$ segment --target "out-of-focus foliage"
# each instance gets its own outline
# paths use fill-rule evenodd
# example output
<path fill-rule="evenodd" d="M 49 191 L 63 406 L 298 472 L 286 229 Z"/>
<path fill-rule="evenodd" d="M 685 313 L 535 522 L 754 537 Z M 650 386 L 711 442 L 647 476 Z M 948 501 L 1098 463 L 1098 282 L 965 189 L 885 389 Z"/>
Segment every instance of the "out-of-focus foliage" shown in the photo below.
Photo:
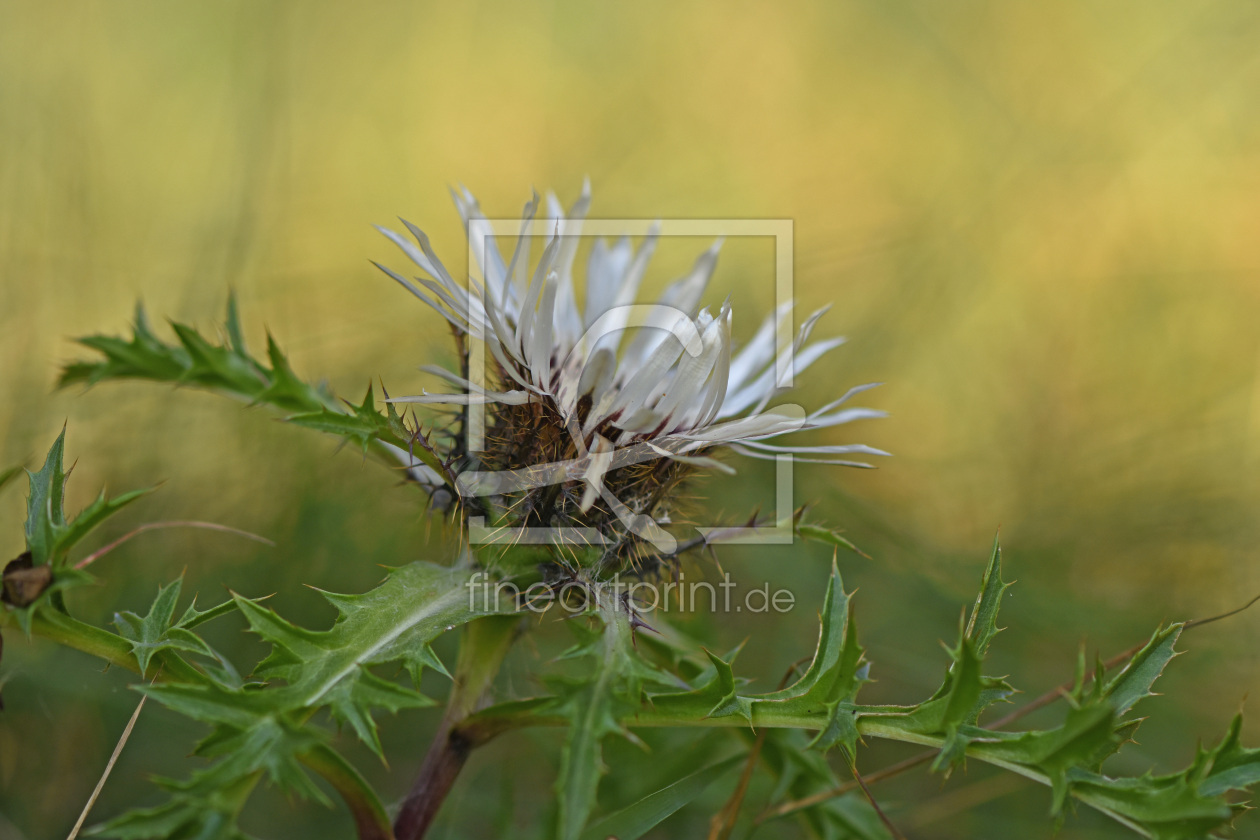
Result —
<path fill-rule="evenodd" d="M 731 726 L 734 734 L 773 729 L 797 730 L 798 744 L 774 738 L 798 764 L 793 786 L 779 785 L 757 821 L 794 813 L 811 836 L 836 840 L 882 840 L 899 836 L 868 791 L 840 798 L 842 783 L 827 762 L 810 754 L 836 749 L 857 781 L 858 743 L 880 739 L 930 747 L 931 769 L 950 773 L 971 757 L 1051 788 L 1053 815 L 1062 820 L 1070 797 L 1151 840 L 1216 839 L 1247 806 L 1240 797 L 1260 781 L 1260 749 L 1241 746 L 1241 713 L 1215 748 L 1198 751 L 1187 769 L 1166 775 L 1117 775 L 1103 768 L 1145 721 L 1130 714 L 1164 672 L 1186 623 L 1158 629 L 1149 641 L 1087 675 L 1082 654 L 1074 683 L 997 720 L 981 721 L 987 708 L 1016 694 L 1006 679 L 982 676 L 1007 584 L 996 540 L 977 597 L 959 632 L 943 682 L 925 701 L 908 704 L 859 705 L 856 697 L 872 672 L 836 565 L 828 577 L 815 652 L 792 683 L 768 693 L 748 693 L 749 678 L 735 678 L 732 662 L 671 629 L 672 640 L 640 653 L 635 631 L 661 632 L 642 620 L 632 598 L 609 580 L 577 574 L 564 587 L 580 586 L 585 606 L 564 618 L 579 642 L 552 661 L 536 660 L 535 673 L 550 694 L 479 701 L 508 647 L 522 634 L 529 599 L 475 597 L 478 577 L 520 579 L 521 562 L 466 551 L 452 567 L 417 562 L 393 571 L 381 585 L 361 595 L 323 594 L 339 615 L 328 631 L 305 630 L 242 595 L 204 612 L 191 605 L 174 620 L 183 580 L 161 587 L 146 615 L 116 613 L 117 635 L 73 618 L 64 600 L 65 576 L 78 585 L 86 576 L 55 551 L 40 550 L 50 521 L 68 532 L 105 520 L 122 506 L 97 513 L 101 500 L 67 523 L 64 514 L 63 430 L 39 472 L 30 475 L 26 554 L 5 568 L 3 626 L 13 626 L 146 676 L 155 657 L 161 666 L 149 685 L 132 686 L 187 719 L 212 725 L 193 753 L 212 762 L 183 781 L 157 780 L 171 797 L 159 807 L 132 809 L 89 832 L 125 840 L 241 840 L 240 815 L 261 780 L 305 800 L 333 805 L 306 770 L 313 770 L 342 795 L 362 840 L 390 840 L 424 833 L 400 813 L 393 826 L 380 797 L 310 719 L 323 710 L 385 760 L 374 714 L 436 705 L 418 690 L 426 667 L 453 679 L 439 744 L 467 752 L 499 735 L 534 726 L 563 726 L 568 730 L 560 754 L 555 837 L 571 840 L 614 834 L 636 840 L 695 799 L 741 756 L 689 773 L 591 825 L 609 739 L 642 727 Z M 193 630 L 236 609 L 271 650 L 247 678 Z M 730 836 L 743 798 L 769 737 L 758 733 L 738 791 L 712 822 L 711 837 Z M 1068 706 L 1061 723 L 1050 728 L 1010 730 L 1010 723 L 1059 698 Z M 453 677 L 430 646 L 439 636 L 470 623 Z M 42 569 L 44 591 L 14 599 L 13 566 L 22 574 Z M 394 662 L 409 671 L 414 688 L 407 688 L 370 670 Z M 569 660 L 589 661 L 579 673 L 555 673 Z M 143 365 L 117 373 L 123 378 L 151 372 Z M 789 777 L 769 759 L 771 776 Z M 801 730 L 815 733 L 807 744 L 798 743 Z M 531 834 L 550 833 L 546 824 L 534 824 Z M 474 690 L 472 706 L 460 695 Z M 215 664 L 188 660 L 190 653 Z"/>
<path fill-rule="evenodd" d="M 78 354 L 67 338 L 121 328 L 138 295 L 152 312 L 207 326 L 230 286 L 282 341 L 298 374 L 356 397 L 376 374 L 396 393 L 425 386 L 414 368 L 446 352 L 444 327 L 367 264 L 390 250 L 369 225 L 405 214 L 453 248 L 464 242 L 453 208 L 430 199 L 456 180 L 469 184 L 492 214 L 514 215 L 532 185 L 576 193 L 584 174 L 596 183 L 598 216 L 789 217 L 796 221 L 796 289 L 803 307 L 837 301 L 822 324 L 853 339 L 814 382 L 823 400 L 833 377 L 887 380 L 879 405 L 894 414 L 867 441 L 897 454 L 874 474 L 798 469 L 798 488 L 874 560 L 841 555 L 847 583 L 862 588 L 864 641 L 874 660 L 899 666 L 863 692 L 874 702 L 939 684 L 939 660 L 924 638 L 951 638 L 974 558 L 1000 523 L 1021 618 L 991 655 L 997 673 L 1018 671 L 1034 691 L 1060 684 L 1079 638 L 1107 656 L 1135 644 L 1161 619 L 1220 612 L 1257 592 L 1258 245 L 1254 196 L 1260 171 L 1260 112 L 1253 108 L 1260 9 L 1250 2 L 1011 3 L 539 4 L 16 2 L 0 5 L 0 442 L 0 464 L 33 463 L 66 417 L 78 466 L 68 509 L 82 510 L 102 484 L 130 488 L 168 479 L 164 492 L 102 527 L 101 543 L 148 519 L 197 517 L 251 529 L 279 543 L 269 550 L 194 531 L 145 536 L 101 560 L 119 571 L 104 587 L 72 593 L 105 625 L 115 604 L 145 614 L 156 581 L 183 580 L 211 604 L 258 573 L 285 615 L 330 618 L 318 597 L 294 595 L 297 583 L 360 592 L 444 531 L 417 515 L 418 499 L 315 436 L 294 435 L 262 413 L 149 384 L 49 394 L 60 363 Z M 0 722 L 0 838 L 62 835 L 73 820 L 64 803 L 85 801 L 135 701 L 121 677 L 72 654 L 6 638 L 7 710 Z M 1204 628 L 1193 652 L 1162 678 L 1164 724 L 1145 728 L 1127 770 L 1169 772 L 1194 760 L 1185 743 L 1214 740 L 1258 681 L 1260 625 L 1249 614 Z M 915 804 L 914 836 L 1041 836 L 1050 830 L 1037 785 L 1001 787 L 977 768 L 948 781 L 913 773 L 880 789 L 889 809 Z M 465 816 L 453 837 L 513 831 L 547 808 L 550 773 L 531 788 L 501 769 L 516 760 L 555 761 L 549 733 L 494 743 L 470 765 L 450 809 Z M 686 618 L 727 650 L 748 636 L 739 671 L 773 683 L 816 631 L 810 598 L 789 615 Z M 147 773 L 175 775 L 198 732 L 150 705 L 101 800 L 102 814 L 134 801 Z M 830 547 L 724 556 L 734 576 L 817 592 Z M 613 745 L 623 777 L 605 782 L 610 803 L 637 799 L 636 768 L 725 757 L 702 733 L 685 748 L 651 734 L 652 756 Z M 747 313 L 771 302 L 769 249 L 750 241 L 728 243 L 717 272 Z M 256 831 L 343 834 L 347 826 L 298 817 L 278 798 L 249 816 Z M 703 482 L 696 509 L 746 510 L 759 482 Z M 23 495 L 9 487 L 0 500 L 3 558 L 22 551 Z M 417 764 L 426 734 L 389 721 L 401 750 Z M 696 809 L 695 833 L 730 792 L 717 782 Z M 1110 836 L 1110 826 L 1082 815 L 1061 836 Z M 253 643 L 211 625 L 213 648 L 231 654 Z M 866 771 L 905 756 L 877 748 Z M 741 462 L 741 476 L 770 476 Z"/>

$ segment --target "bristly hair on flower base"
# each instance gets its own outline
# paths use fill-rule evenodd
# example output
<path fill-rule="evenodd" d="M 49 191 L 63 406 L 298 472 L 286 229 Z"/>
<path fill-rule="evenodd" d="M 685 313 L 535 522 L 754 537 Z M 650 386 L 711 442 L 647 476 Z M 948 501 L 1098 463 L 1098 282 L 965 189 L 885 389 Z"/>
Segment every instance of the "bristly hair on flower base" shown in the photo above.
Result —
<path fill-rule="evenodd" d="M 412 279 L 383 266 L 377 266 L 450 322 L 461 368 L 422 367 L 455 387 L 453 393 L 424 393 L 391 401 L 453 407 L 452 422 L 425 440 L 445 464 L 445 476 L 400 452 L 413 478 L 435 488 L 453 481 L 467 512 L 492 516 L 499 527 L 549 529 L 569 542 L 599 542 L 601 567 L 656 567 L 677 544 L 666 530 L 681 481 L 698 470 L 734 471 L 712 456 L 723 447 L 744 456 L 773 459 L 785 453 L 804 461 L 868 467 L 852 456 L 888 454 L 864 445 L 786 445 L 768 442 L 790 433 L 884 416 L 883 411 L 847 407 L 848 400 L 875 384 L 857 386 L 815 411 L 770 403 L 791 390 L 781 386 L 775 354 L 777 329 L 792 315 L 790 302 L 768 315 L 747 345 L 736 349 L 731 338 L 732 308 L 728 297 L 714 312 L 700 306 L 717 263 L 720 240 L 698 257 L 690 271 L 667 287 L 655 305 L 636 304 L 636 297 L 660 233 L 655 225 L 636 248 L 625 235 L 613 244 L 596 238 L 587 258 L 584 300 L 579 307 L 573 273 L 582 225 L 590 205 L 589 181 L 568 213 L 548 194 L 546 218 L 538 218 L 538 195 L 525 206 L 515 250 L 506 262 L 477 200 L 464 189 L 453 193 L 481 274 L 459 283 L 439 260 L 423 230 L 403 220 L 414 240 L 386 228 L 380 228 L 423 272 Z M 789 349 L 796 374 L 845 341 L 840 338 L 809 341 L 824 308 L 805 319 Z M 481 414 L 483 451 L 467 452 L 466 437 L 472 406 Z M 469 341 L 483 340 L 487 370 L 483 378 L 469 373 Z M 531 269 L 531 243 L 536 237 L 546 242 L 541 256 Z M 540 224 L 543 235 L 528 235 Z"/>

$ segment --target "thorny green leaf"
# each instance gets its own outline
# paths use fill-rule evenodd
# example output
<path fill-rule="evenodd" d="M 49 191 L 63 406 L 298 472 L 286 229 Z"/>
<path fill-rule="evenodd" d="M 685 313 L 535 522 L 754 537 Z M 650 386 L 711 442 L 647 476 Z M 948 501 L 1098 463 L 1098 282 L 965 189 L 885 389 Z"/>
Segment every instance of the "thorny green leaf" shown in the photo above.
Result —
<path fill-rule="evenodd" d="M 844 591 L 838 570 L 833 564 L 822 609 L 819 639 L 811 664 L 797 681 L 785 689 L 761 695 L 743 695 L 739 690 L 747 682 L 734 678 L 730 663 L 710 654 L 715 676 L 692 691 L 653 695 L 654 707 L 682 715 L 691 714 L 698 718 L 737 715 L 752 725 L 758 709 L 777 714 L 826 714 L 828 723 L 816 739 L 816 745 L 825 748 L 840 744 L 853 751 L 857 740 L 853 702 L 860 687 L 868 679 L 863 650 L 857 640 L 856 625 L 849 613 L 850 597 Z"/>
<path fill-rule="evenodd" d="M 982 579 L 981 590 L 972 609 L 965 634 L 974 647 L 975 655 L 981 659 L 987 655 L 989 644 L 1000 630 L 996 623 L 1002 597 L 1012 584 L 1003 581 L 1001 577 L 1001 549 L 996 535 L 989 563 Z"/>
<path fill-rule="evenodd" d="M 1004 592 L 996 541 L 974 606 L 963 624 L 941 687 L 924 702 L 909 706 L 862 706 L 855 698 L 869 671 L 838 571 L 833 566 L 820 619 L 819 639 L 811 664 L 795 683 L 780 691 L 750 695 L 732 667 L 735 656 L 708 655 L 707 665 L 674 643 L 648 643 L 670 671 L 639 655 L 633 640 L 635 617 L 608 590 L 592 583 L 597 629 L 577 628 L 581 642 L 568 655 L 596 661 L 582 679 L 552 680 L 554 697 L 515 704 L 516 712 L 569 719 L 559 778 L 559 834 L 563 840 L 582 837 L 603 771 L 603 739 L 622 733 L 648 708 L 677 724 L 726 718 L 755 727 L 761 720 L 815 731 L 811 747 L 840 746 L 852 757 L 862 735 L 936 744 L 941 750 L 935 766 L 948 769 L 970 755 L 1049 784 L 1055 814 L 1073 797 L 1156 840 L 1185 840 L 1208 836 L 1241 807 L 1226 796 L 1260 783 L 1260 750 L 1241 747 L 1239 718 L 1216 747 L 1200 751 L 1189 768 L 1173 775 L 1111 778 L 1101 772 L 1102 762 L 1125 744 L 1140 721 L 1126 717 L 1174 658 L 1182 623 L 1163 628 L 1109 681 L 1102 672 L 1088 685 L 1082 673 L 1060 726 L 1017 733 L 981 728 L 982 710 L 1012 691 L 1004 681 L 982 674 Z M 372 672 L 371 667 L 397 663 L 409 671 L 416 686 L 425 667 L 444 669 L 429 645 L 438 634 L 480 616 L 514 612 L 515 604 L 491 607 L 469 596 L 470 572 L 418 563 L 393 571 L 382 585 L 362 596 L 324 594 L 340 613 L 331 630 L 306 631 L 242 596 L 203 612 L 191 605 L 174 621 L 181 581 L 162 586 L 146 617 L 122 612 L 115 621 L 145 674 L 155 655 L 197 653 L 220 662 L 207 681 L 159 684 L 140 689 L 170 708 L 213 727 L 197 752 L 215 762 L 183 782 L 164 782 L 172 799 L 158 808 L 131 812 L 100 829 L 119 838 L 239 838 L 235 818 L 259 777 L 313 800 L 325 798 L 301 765 L 303 757 L 327 749 L 326 738 L 309 718 L 324 708 L 381 754 L 372 714 L 431 703 L 420 694 Z M 249 357 L 232 303 L 224 345 L 213 344 L 178 324 L 179 347 L 159 343 L 139 312 L 133 340 L 88 339 L 107 360 L 68 369 L 64 381 L 90 381 L 117 376 L 141 376 L 202 385 L 306 412 L 294 420 L 366 445 L 410 433 L 392 408 L 377 413 L 372 388 L 361 405 L 339 414 L 326 394 L 299 381 L 272 340 L 268 368 Z M 33 611 L 89 577 L 66 564 L 67 551 L 101 521 L 142 493 L 98 499 L 72 520 L 65 519 L 64 429 L 38 472 L 32 472 L 26 535 L 32 567 L 50 568 L 47 588 L 14 613 L 29 632 Z M 838 784 L 821 751 L 807 751 L 804 731 L 768 730 L 762 759 L 779 781 L 775 798 L 807 796 Z M 192 631 L 193 627 L 236 608 L 273 649 L 256 674 L 268 684 L 247 684 Z M 846 795 L 801 812 L 816 834 L 827 838 L 887 836 L 865 802 Z M 631 834 L 679 807 L 701 780 L 693 776 L 654 794 L 616 817 L 636 821 L 621 831 Z"/>
<path fill-rule="evenodd" d="M 356 694 L 330 694 L 341 684 L 367 680 L 368 667 L 396 662 L 406 667 L 417 687 L 423 667 L 432 667 L 436 659 L 429 645 L 438 635 L 481 616 L 514 613 L 517 606 L 509 600 L 478 597 L 470 571 L 417 563 L 392 570 L 383 584 L 360 596 L 320 592 L 338 610 L 339 616 L 331 630 L 313 631 L 298 628 L 253 601 L 237 596 L 236 601 L 254 631 L 274 646 L 271 653 L 258 669 L 258 677 L 284 680 L 286 684 L 281 690 L 291 708 L 309 708 L 342 703 Z M 417 703 L 431 703 L 414 694 Z M 363 697 L 378 697 L 369 691 Z"/>
<path fill-rule="evenodd" d="M 607 736 L 626 732 L 618 719 L 636 710 L 644 700 L 644 687 L 658 685 L 676 685 L 676 680 L 648 663 L 634 650 L 632 617 L 628 607 L 606 588 L 594 586 L 591 593 L 594 609 L 602 626 L 598 632 L 585 631 L 576 621 L 570 624 L 582 639 L 568 657 L 589 656 L 595 659 L 594 671 L 587 679 L 555 682 L 564 689 L 551 709 L 569 718 L 568 733 L 562 750 L 560 772 L 556 786 L 559 797 L 558 836 L 563 840 L 575 840 L 580 836 L 593 809 L 599 780 L 607 771 L 602 758 L 602 743 Z"/>
<path fill-rule="evenodd" d="M 115 838 L 119 840 L 251 840 L 236 827 L 236 818 L 254 780 L 247 776 L 224 788 L 214 788 L 213 779 L 199 780 L 194 790 L 171 789 L 171 800 L 162 805 L 152 808 L 134 810 L 89 830 L 88 835 Z"/>
<path fill-rule="evenodd" d="M 156 809 L 129 814 L 107 825 L 111 837 L 160 837 L 170 824 L 194 833 L 212 826 L 227 833 L 212 836 L 233 837 L 235 815 L 241 803 L 231 802 L 236 811 L 224 806 L 221 790 L 234 790 L 261 773 L 282 788 L 323 802 L 323 796 L 300 764 L 315 749 L 327 750 L 323 733 L 309 722 L 313 713 L 324 708 L 355 731 L 379 756 L 383 754 L 371 713 L 376 709 L 391 711 L 433 703 L 427 697 L 370 672 L 372 666 L 399 662 L 419 682 L 421 669 L 440 664 L 428 645 L 440 634 L 484 615 L 515 613 L 514 602 L 498 604 L 474 597 L 470 571 L 417 563 L 393 570 L 381 585 L 362 595 L 323 594 L 340 614 L 330 630 L 315 631 L 297 627 L 252 600 L 234 595 L 233 607 L 242 610 L 252 630 L 272 644 L 272 651 L 255 673 L 269 684 L 234 685 L 221 680 L 201 683 L 166 683 L 143 687 L 139 690 L 184 716 L 212 725 L 212 733 L 198 745 L 197 754 L 219 760 L 184 783 L 167 783 L 172 801 Z M 124 621 L 156 650 L 163 644 L 162 629 L 182 631 L 222 613 L 222 606 L 202 612 L 191 607 L 171 626 L 179 582 L 163 588 L 148 618 Z"/>
<path fill-rule="evenodd" d="M 868 556 L 851 541 L 835 530 L 812 524 L 801 523 L 796 526 L 796 533 L 803 538 L 845 549 L 866 558 Z"/>
<path fill-rule="evenodd" d="M 233 296 L 229 301 L 226 330 L 229 338 L 223 343 L 210 342 L 191 326 L 173 322 L 172 327 L 178 340 L 178 344 L 168 344 L 154 335 L 141 304 L 137 304 L 131 340 L 99 335 L 78 339 L 79 343 L 98 352 L 104 359 L 74 363 L 65 367 L 58 383 L 60 387 L 81 383 L 90 386 L 103 381 L 119 379 L 140 379 L 201 387 L 224 392 L 249 402 L 267 402 L 288 411 L 313 411 L 334 402 L 325 389 L 303 383 L 294 375 L 285 358 L 273 342 L 269 342 L 270 368 L 250 355 L 244 341 Z"/>
<path fill-rule="evenodd" d="M 131 502 L 151 492 L 155 488 L 133 491 L 109 500 L 103 490 L 97 498 L 74 518 L 67 521 L 64 508 L 64 497 L 67 474 L 63 467 L 65 429 L 63 429 L 50 449 L 43 466 L 38 472 L 27 471 L 30 484 L 25 529 L 27 548 L 31 553 L 34 565 L 50 565 L 57 569 L 63 565 L 68 551 L 103 521 Z"/>
<path fill-rule="evenodd" d="M 421 441 L 422 433 L 417 429 L 409 429 L 391 402 L 386 404 L 386 414 L 381 414 L 375 407 L 374 389 L 370 384 L 363 401 L 359 406 L 347 402 L 349 413 L 324 407 L 316 411 L 292 415 L 286 419 L 293 424 L 342 437 L 367 452 L 373 441 L 381 441 L 409 455 L 412 463 L 419 462 L 430 468 L 443 481 L 447 481 L 447 469 Z"/>
<path fill-rule="evenodd" d="M 158 594 L 147 615 L 142 617 L 131 611 L 116 613 L 114 622 L 121 636 L 130 643 L 142 674 L 147 676 L 149 663 L 154 655 L 163 650 L 176 650 L 188 653 L 195 653 L 210 658 L 218 658 L 216 653 L 198 636 L 192 632 L 184 620 L 171 624 L 182 585 L 182 577 L 169 584 L 159 588 Z M 196 619 L 195 609 L 191 604 L 188 610 L 193 610 L 192 620 Z M 203 617 L 215 610 L 198 614 Z M 186 611 L 185 618 L 191 618 Z"/>
<path fill-rule="evenodd" d="M 163 838 L 220 838 L 233 840 L 244 837 L 236 827 L 236 820 L 257 778 L 262 775 L 281 788 L 326 805 L 330 803 L 300 764 L 298 756 L 323 744 L 322 738 L 310 727 L 302 727 L 281 716 L 251 716 L 246 728 L 220 727 L 197 747 L 197 754 L 221 759 L 208 768 L 194 773 L 187 782 L 160 780 L 159 784 L 171 793 L 171 800 L 156 808 L 132 811 L 101 826 L 94 833 L 123 840 L 145 840 Z M 196 717 L 205 712 L 204 706 L 189 707 L 180 702 L 178 689 L 169 692 L 166 687 L 153 686 L 142 689 L 177 711 Z"/>
<path fill-rule="evenodd" d="M 996 622 L 1001 596 L 1009 585 L 1001 580 L 1000 549 L 995 545 L 975 605 L 961 629 L 943 685 L 926 702 L 911 706 L 861 706 L 853 698 L 866 673 L 838 576 L 833 570 L 822 616 L 819 644 L 812 664 L 795 686 L 760 696 L 746 694 L 729 661 L 710 655 L 711 667 L 692 680 L 692 690 L 653 695 L 650 707 L 672 718 L 702 719 L 719 714 L 737 716 L 756 725 L 759 719 L 796 719 L 817 730 L 814 746 L 840 744 L 853 751 L 859 735 L 873 732 L 892 739 L 932 739 L 942 747 L 935 766 L 947 769 L 967 755 L 1015 769 L 1052 787 L 1052 811 L 1059 814 L 1070 795 L 1098 809 L 1127 826 L 1158 840 L 1187 840 L 1204 836 L 1230 818 L 1236 809 L 1222 795 L 1260 782 L 1260 751 L 1240 747 L 1237 720 L 1218 748 L 1202 752 L 1188 770 L 1170 776 L 1111 779 L 1097 772 L 1102 762 L 1127 742 L 1140 721 L 1121 719 L 1144 696 L 1176 652 L 1173 648 L 1183 625 L 1160 629 L 1112 680 L 1100 675 L 1087 689 L 1078 687 L 1061 726 L 1025 732 L 993 731 L 976 725 L 982 709 L 1013 691 L 1004 681 L 982 675 L 983 657 L 998 630 Z M 850 827 L 829 835 L 817 823 L 814 830 L 826 836 L 865 836 Z M 781 790 L 775 796 L 799 798 L 809 793 Z M 791 753 L 798 761 L 808 753 Z M 804 811 L 813 815 L 822 805 Z"/>
<path fill-rule="evenodd" d="M 268 335 L 267 364 L 253 357 L 244 343 L 235 296 L 230 297 L 225 331 L 228 337 L 221 343 L 213 343 L 188 324 L 171 323 L 179 344 L 167 344 L 153 334 L 141 305 L 137 303 L 132 340 L 98 335 L 79 339 L 79 343 L 98 352 L 104 359 L 70 364 L 62 370 L 59 387 L 80 383 L 89 386 L 108 380 L 141 379 L 191 386 L 222 392 L 252 404 L 268 404 L 289 413 L 287 420 L 301 426 L 337 435 L 366 449 L 376 440 L 410 454 L 445 479 L 445 471 L 426 447 L 415 445 L 420 430 L 409 429 L 391 403 L 383 414 L 377 410 L 371 386 L 363 403 L 343 408 L 324 385 L 311 385 L 298 377 L 273 337 Z"/>
<path fill-rule="evenodd" d="M 4 601 L 14 611 L 15 617 L 24 632 L 30 633 L 34 614 L 47 606 L 64 611 L 63 593 L 67 590 L 91 582 L 92 576 L 74 568 L 68 563 L 68 552 L 103 521 L 131 502 L 148 493 L 151 489 L 130 492 L 112 499 L 107 498 L 104 491 L 75 517 L 67 520 L 64 503 L 65 487 L 68 476 L 64 466 L 65 429 L 63 428 L 51 447 L 39 472 L 26 470 L 29 482 L 25 528 L 26 552 L 5 567 Z"/>
<path fill-rule="evenodd" d="M 1148 643 L 1132 657 L 1119 674 L 1105 685 L 1102 691 L 1118 715 L 1124 715 L 1140 700 L 1154 694 L 1149 689 L 1161 674 L 1168 662 L 1179 653 L 1173 649 L 1185 624 L 1178 623 L 1158 630 Z"/>
<path fill-rule="evenodd" d="M 196 608 L 196 596 L 192 601 L 175 625 L 186 630 L 191 630 L 200 625 L 235 611 L 237 607 L 233 600 L 225 601 L 207 610 L 201 611 Z"/>
<path fill-rule="evenodd" d="M 766 730 L 760 760 L 776 781 L 770 801 L 797 800 L 834 789 L 843 781 L 820 751 L 808 748 L 808 734 L 790 729 L 771 729 Z M 861 794 L 854 792 L 838 797 L 829 798 L 819 804 L 798 813 L 797 819 L 803 821 L 812 834 L 825 840 L 890 840 L 890 835 L 878 816 Z"/>

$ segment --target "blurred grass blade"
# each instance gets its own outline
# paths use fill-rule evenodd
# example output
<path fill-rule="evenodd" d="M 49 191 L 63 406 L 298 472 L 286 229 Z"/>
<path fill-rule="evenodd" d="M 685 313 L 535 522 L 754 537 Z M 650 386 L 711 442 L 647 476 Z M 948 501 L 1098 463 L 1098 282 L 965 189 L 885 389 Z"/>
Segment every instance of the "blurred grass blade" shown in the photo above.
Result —
<path fill-rule="evenodd" d="M 122 751 L 129 739 L 140 714 L 148 697 L 142 696 L 118 741 L 96 785 L 69 834 L 67 840 L 76 840 L 92 808 L 96 802 Z"/>
<path fill-rule="evenodd" d="M 0 489 L 2 489 L 23 472 L 23 466 L 19 464 L 8 468 L 0 472 Z"/>
<path fill-rule="evenodd" d="M 738 755 L 708 766 L 653 793 L 593 825 L 581 835 L 581 840 L 604 840 L 609 837 L 615 837 L 619 840 L 636 840 L 699 796 L 720 777 L 739 764 L 743 757 Z"/>
<path fill-rule="evenodd" d="M 149 531 L 173 528 L 188 528 L 212 530 L 235 535 L 273 547 L 275 542 L 247 531 L 216 523 L 190 520 L 145 523 L 111 542 L 76 563 L 74 568 L 81 569 L 133 538 Z"/>

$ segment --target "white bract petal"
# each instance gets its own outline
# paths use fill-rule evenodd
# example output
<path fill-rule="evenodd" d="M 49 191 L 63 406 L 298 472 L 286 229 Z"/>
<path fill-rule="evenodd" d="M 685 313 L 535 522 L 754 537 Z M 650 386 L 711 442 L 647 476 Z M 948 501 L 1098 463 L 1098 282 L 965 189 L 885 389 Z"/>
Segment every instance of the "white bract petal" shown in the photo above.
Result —
<path fill-rule="evenodd" d="M 590 464 L 584 477 L 587 484 L 580 506 L 580 511 L 587 512 L 603 489 L 603 479 L 613 460 L 614 448 L 610 441 L 596 434 L 590 454 Z"/>
<path fill-rule="evenodd" d="M 608 499 L 608 482 L 623 463 L 627 448 L 639 447 L 636 460 L 663 458 L 692 467 L 729 470 L 705 453 L 720 446 L 754 458 L 791 457 L 866 466 L 828 456 L 888 454 L 861 444 L 778 445 L 763 442 L 787 434 L 884 416 L 883 411 L 845 406 L 849 399 L 875 385 L 860 385 L 812 413 L 790 403 L 768 408 L 792 389 L 782 372 L 800 375 L 845 339 L 809 340 L 825 308 L 807 318 L 778 359 L 777 338 L 790 325 L 792 302 L 784 302 L 762 320 L 754 338 L 738 349 L 732 342 L 733 311 L 728 297 L 715 315 L 700 308 L 715 271 L 721 240 L 716 242 L 651 305 L 636 300 L 661 233 L 654 224 L 636 248 L 627 236 L 612 243 L 595 238 L 585 261 L 585 277 L 580 290 L 574 272 L 590 202 L 589 182 L 568 213 L 553 195 L 546 196 L 546 218 L 539 217 L 539 196 L 526 203 L 512 257 L 505 262 L 490 224 L 472 194 L 462 188 L 452 192 L 481 278 L 456 283 L 420 229 L 403 221 L 411 237 L 380 229 L 424 275 L 411 279 L 381 265 L 382 270 L 471 339 L 484 342 L 490 371 L 470 373 L 424 367 L 463 392 L 394 398 L 399 403 L 518 406 L 532 403 L 553 412 L 557 432 L 571 437 L 571 462 L 585 465 L 580 475 L 570 476 L 570 468 L 542 469 L 547 465 L 513 464 L 511 470 L 539 467 L 531 475 L 554 475 L 586 483 L 580 506 L 584 513 L 601 497 L 618 517 L 636 516 Z M 531 266 L 531 242 L 538 235 L 546 241 L 541 258 Z M 498 390 L 483 390 L 473 383 L 484 378 Z"/>

